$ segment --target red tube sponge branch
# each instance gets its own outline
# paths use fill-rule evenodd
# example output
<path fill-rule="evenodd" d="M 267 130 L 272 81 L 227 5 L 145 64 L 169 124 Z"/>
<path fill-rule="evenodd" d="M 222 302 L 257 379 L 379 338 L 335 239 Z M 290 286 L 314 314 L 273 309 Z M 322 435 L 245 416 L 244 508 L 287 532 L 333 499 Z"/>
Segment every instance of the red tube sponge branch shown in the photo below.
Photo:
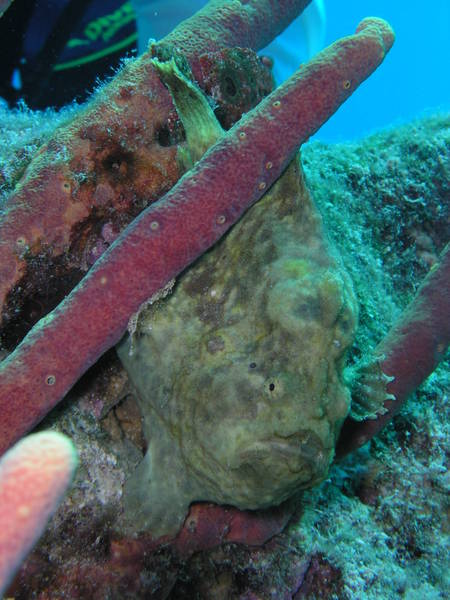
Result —
<path fill-rule="evenodd" d="M 358 393 L 354 400 L 363 404 L 377 403 L 377 394 L 383 404 L 383 412 L 375 418 L 358 421 L 350 418 L 344 423 L 338 444 L 337 455 L 342 456 L 364 444 L 381 430 L 399 410 L 408 397 L 434 370 L 444 357 L 450 341 L 450 244 L 447 244 L 441 255 L 440 262 L 432 268 L 419 289 L 416 295 L 399 320 L 373 352 L 373 359 L 362 366 L 359 377 Z M 362 397 L 366 393 L 367 398 Z"/>
<path fill-rule="evenodd" d="M 163 198 L 145 210 L 123 233 L 96 263 L 84 279 L 56 309 L 36 325 L 11 355 L 0 364 L 0 453 L 39 422 L 91 365 L 123 335 L 131 315 L 137 311 L 141 304 L 161 289 L 221 237 L 280 175 L 301 144 L 321 126 L 382 61 L 393 42 L 393 33 L 386 21 L 372 18 L 362 21 L 354 35 L 341 39 L 323 51 L 229 130 Z"/>
<path fill-rule="evenodd" d="M 179 50 L 189 62 L 195 76 L 199 75 L 199 66 L 198 59 L 202 53 L 217 51 L 233 47 L 250 48 L 257 50 L 264 48 L 292 22 L 304 10 L 311 0 L 280 0 L 276 2 L 272 0 L 242 0 L 238 3 L 234 0 L 210 0 L 205 7 L 181 23 L 157 45 L 161 48 L 168 46 Z"/>

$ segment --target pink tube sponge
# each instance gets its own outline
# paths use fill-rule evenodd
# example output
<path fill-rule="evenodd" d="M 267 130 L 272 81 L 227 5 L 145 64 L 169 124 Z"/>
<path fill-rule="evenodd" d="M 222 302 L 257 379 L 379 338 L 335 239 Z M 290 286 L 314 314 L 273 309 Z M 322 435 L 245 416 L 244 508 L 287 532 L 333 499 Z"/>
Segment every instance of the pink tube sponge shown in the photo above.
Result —
<path fill-rule="evenodd" d="M 5 454 L 0 463 L 0 597 L 9 584 L 20 564 L 42 533 L 50 517 L 54 513 L 71 481 L 77 464 L 77 456 L 74 446 L 67 437 L 56 432 L 47 431 L 28 436 L 18 443 Z"/>

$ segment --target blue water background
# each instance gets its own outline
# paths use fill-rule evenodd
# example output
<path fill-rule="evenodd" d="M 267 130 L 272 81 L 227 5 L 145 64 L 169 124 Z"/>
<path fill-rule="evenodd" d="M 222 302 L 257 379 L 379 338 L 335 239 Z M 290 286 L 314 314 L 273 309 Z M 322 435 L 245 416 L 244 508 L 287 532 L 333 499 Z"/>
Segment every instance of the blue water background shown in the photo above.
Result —
<path fill-rule="evenodd" d="M 329 142 L 357 139 L 387 126 L 400 124 L 420 115 L 432 113 L 437 109 L 450 110 L 450 0 L 410 0 L 325 0 L 327 19 L 326 44 L 330 44 L 337 39 L 354 32 L 358 22 L 367 16 L 377 16 L 388 20 L 395 30 L 396 36 L 395 44 L 379 69 L 371 76 L 321 129 L 313 138 Z"/>

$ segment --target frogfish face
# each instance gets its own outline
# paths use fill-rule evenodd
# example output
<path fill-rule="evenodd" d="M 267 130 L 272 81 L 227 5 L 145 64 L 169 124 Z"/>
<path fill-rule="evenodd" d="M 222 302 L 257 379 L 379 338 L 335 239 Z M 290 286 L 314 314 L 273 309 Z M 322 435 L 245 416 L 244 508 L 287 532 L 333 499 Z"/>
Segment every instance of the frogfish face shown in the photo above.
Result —
<path fill-rule="evenodd" d="M 194 478 L 201 484 L 208 499 L 249 509 L 261 508 L 280 503 L 298 490 L 313 486 L 325 477 L 334 453 L 334 445 L 337 432 L 348 411 L 350 398 L 345 386 L 336 379 L 329 379 L 329 366 L 324 359 L 321 369 L 313 373 L 299 366 L 296 371 L 286 372 L 278 370 L 270 376 L 265 370 L 262 356 L 261 362 L 240 360 L 236 357 L 227 368 L 208 375 L 202 368 L 197 375 L 190 375 L 191 383 L 196 379 L 199 391 L 206 385 L 210 395 L 203 403 L 201 392 L 190 397 L 183 396 L 183 406 L 176 409 L 177 424 L 171 423 L 171 430 L 177 432 L 182 458 Z"/>

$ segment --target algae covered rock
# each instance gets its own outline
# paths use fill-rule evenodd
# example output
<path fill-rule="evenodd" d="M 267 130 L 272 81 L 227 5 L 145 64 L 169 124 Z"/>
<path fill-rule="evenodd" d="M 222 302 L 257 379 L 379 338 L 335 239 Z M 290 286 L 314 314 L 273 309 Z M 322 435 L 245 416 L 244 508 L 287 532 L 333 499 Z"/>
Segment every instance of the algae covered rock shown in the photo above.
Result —
<path fill-rule="evenodd" d="M 119 345 L 119 355 L 137 391 L 148 447 L 147 454 L 124 488 L 125 515 L 136 530 L 149 530 L 156 536 L 175 533 L 184 520 L 190 502 L 205 500 L 252 510 L 280 503 L 299 490 L 313 486 L 326 476 L 339 430 L 349 410 L 350 394 L 341 377 L 346 353 L 356 328 L 357 308 L 350 280 L 329 247 L 320 218 L 305 188 L 299 162 L 294 160 L 276 184 L 217 245 L 179 278 L 170 296 L 147 307 L 139 316 L 135 332 Z"/>

